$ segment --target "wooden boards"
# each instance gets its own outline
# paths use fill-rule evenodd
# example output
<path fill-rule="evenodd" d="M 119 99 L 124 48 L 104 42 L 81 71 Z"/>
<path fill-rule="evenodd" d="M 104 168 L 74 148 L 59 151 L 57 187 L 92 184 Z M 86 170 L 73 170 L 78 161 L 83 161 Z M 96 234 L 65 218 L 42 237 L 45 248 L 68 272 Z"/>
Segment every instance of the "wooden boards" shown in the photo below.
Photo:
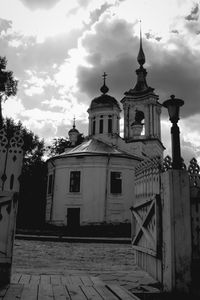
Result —
<path fill-rule="evenodd" d="M 119 299 L 123 300 L 140 299 L 130 293 L 123 288 L 117 285 L 108 285 L 104 284 L 102 280 L 98 277 L 83 275 L 85 274 L 70 276 L 72 275 L 64 276 L 55 274 L 55 275 L 44 274 L 44 275 L 16 274 L 12 276 L 12 280 L 11 284 L 0 289 L 0 300 L 12 300 L 16 299 L 21 300 L 119 300 Z"/>

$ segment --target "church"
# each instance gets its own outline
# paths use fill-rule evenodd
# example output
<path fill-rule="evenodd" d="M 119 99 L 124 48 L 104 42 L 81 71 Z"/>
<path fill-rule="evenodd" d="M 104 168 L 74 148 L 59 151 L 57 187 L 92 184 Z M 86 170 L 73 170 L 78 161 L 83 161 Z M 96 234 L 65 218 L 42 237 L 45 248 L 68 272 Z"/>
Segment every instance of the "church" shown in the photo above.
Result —
<path fill-rule="evenodd" d="M 147 71 L 143 66 L 145 63 L 145 57 L 142 45 L 142 40 L 140 35 L 140 45 L 137 59 L 139 66 L 136 72 L 137 77 L 135 87 L 125 92 L 120 105 L 117 100 L 108 93 L 109 89 L 106 84 L 106 74 L 103 75 L 103 84 L 100 90 L 101 94 L 92 100 L 90 105 L 87 111 L 89 120 L 88 135 L 82 143 L 76 146 L 76 144 L 79 134 L 74 122 L 73 127 L 69 132 L 69 137 L 72 147 L 59 155 L 53 156 L 47 161 L 48 169 L 48 181 L 46 203 L 46 223 L 73 228 L 86 225 L 117 224 L 130 223 L 131 219 L 130 207 L 134 204 L 134 171 L 137 164 L 144 159 L 154 156 L 163 156 L 164 147 L 161 141 L 161 126 L 160 122 L 161 106 L 155 93 L 153 88 L 148 86 L 146 79 Z M 120 136 L 120 115 L 123 111 L 124 131 L 123 137 Z"/>

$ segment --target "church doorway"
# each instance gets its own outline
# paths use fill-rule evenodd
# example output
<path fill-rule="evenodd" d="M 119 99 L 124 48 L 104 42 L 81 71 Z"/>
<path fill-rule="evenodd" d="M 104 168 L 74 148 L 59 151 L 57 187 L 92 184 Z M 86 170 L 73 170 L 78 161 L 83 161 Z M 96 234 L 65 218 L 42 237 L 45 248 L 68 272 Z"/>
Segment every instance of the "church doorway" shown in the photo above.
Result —
<path fill-rule="evenodd" d="M 80 225 L 80 208 L 68 208 L 67 211 L 67 226 L 70 230 L 75 231 L 77 231 L 79 229 Z"/>

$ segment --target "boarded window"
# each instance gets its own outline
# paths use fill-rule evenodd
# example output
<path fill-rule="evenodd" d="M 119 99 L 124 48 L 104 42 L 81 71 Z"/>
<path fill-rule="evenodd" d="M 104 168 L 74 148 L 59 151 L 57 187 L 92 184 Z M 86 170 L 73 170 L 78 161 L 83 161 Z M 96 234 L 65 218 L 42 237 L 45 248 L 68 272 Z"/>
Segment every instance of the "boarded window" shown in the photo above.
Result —
<path fill-rule="evenodd" d="M 48 195 L 52 194 L 53 190 L 53 176 L 51 173 L 48 178 Z"/>
<path fill-rule="evenodd" d="M 71 171 L 70 174 L 70 192 L 80 192 L 80 171 Z"/>
<path fill-rule="evenodd" d="M 110 192 L 114 194 L 118 194 L 122 193 L 122 176 L 121 172 L 111 172 L 110 177 Z"/>

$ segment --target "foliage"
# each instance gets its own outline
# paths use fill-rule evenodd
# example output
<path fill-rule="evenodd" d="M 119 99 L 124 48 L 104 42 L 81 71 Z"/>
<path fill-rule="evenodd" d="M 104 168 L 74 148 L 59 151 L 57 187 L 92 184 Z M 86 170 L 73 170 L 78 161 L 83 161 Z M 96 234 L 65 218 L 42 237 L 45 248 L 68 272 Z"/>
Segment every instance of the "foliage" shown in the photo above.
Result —
<path fill-rule="evenodd" d="M 18 84 L 17 80 L 14 79 L 12 71 L 6 71 L 7 62 L 6 57 L 0 57 L 0 92 L 3 99 L 3 100 L 7 100 L 8 97 L 14 95 L 12 96 L 16 95 L 17 91 L 17 84 Z"/>
<path fill-rule="evenodd" d="M 70 140 L 67 138 L 56 138 L 58 139 L 54 139 L 52 145 L 51 145 L 46 148 L 47 154 L 50 157 L 59 154 L 63 153 L 66 150 L 64 149 L 71 148 L 72 146 Z M 83 134 L 79 134 L 76 145 L 75 146 L 79 145 L 80 144 L 84 141 L 84 137 Z"/>
<path fill-rule="evenodd" d="M 8 119 L 3 120 L 3 126 L 7 133 L 9 139 L 17 129 L 21 132 L 24 143 L 23 149 L 24 151 L 24 159 L 21 177 L 20 180 L 19 206 L 18 210 L 17 225 L 19 227 L 37 227 L 43 225 L 45 219 L 44 215 L 45 209 L 46 185 L 46 177 L 47 175 L 46 164 L 43 159 L 45 149 L 44 145 L 44 141 L 39 139 L 34 133 L 23 126 L 21 122 L 15 123 L 13 119 L 6 118 Z"/>

